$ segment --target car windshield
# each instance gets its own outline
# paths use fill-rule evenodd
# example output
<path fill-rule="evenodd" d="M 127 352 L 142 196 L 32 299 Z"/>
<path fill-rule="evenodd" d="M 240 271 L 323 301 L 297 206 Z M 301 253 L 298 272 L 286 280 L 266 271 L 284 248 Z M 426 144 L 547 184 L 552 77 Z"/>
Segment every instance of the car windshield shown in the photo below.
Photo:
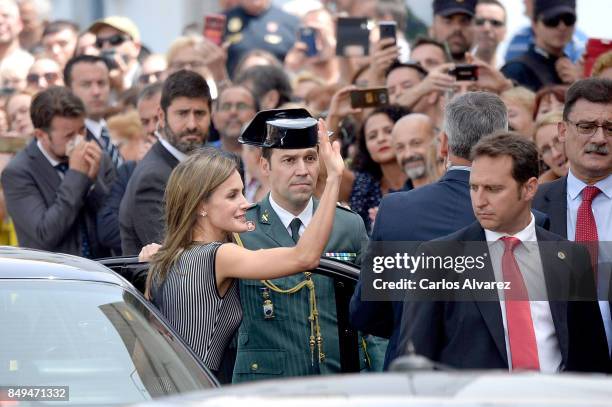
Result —
<path fill-rule="evenodd" d="M 118 286 L 103 283 L 53 280 L 0 280 L 0 385 L 37 386 L 68 386 L 70 404 L 113 404 L 137 402 L 160 396 L 211 387 L 212 383 L 200 367 L 177 340 L 144 305 L 139 298 Z"/>

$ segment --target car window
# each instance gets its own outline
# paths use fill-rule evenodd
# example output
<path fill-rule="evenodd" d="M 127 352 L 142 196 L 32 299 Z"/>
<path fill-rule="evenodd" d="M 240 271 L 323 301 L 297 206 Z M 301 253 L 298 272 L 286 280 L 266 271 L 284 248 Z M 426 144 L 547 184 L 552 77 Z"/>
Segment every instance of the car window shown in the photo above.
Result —
<path fill-rule="evenodd" d="M 112 404 L 137 402 L 159 396 L 184 392 L 211 387 L 212 383 L 191 356 L 157 318 L 131 293 L 117 286 L 101 283 L 74 281 L 30 280 L 0 280 L 0 325 L 2 329 L 0 336 L 0 383 L 15 385 L 68 386 L 70 402 L 77 404 Z"/>

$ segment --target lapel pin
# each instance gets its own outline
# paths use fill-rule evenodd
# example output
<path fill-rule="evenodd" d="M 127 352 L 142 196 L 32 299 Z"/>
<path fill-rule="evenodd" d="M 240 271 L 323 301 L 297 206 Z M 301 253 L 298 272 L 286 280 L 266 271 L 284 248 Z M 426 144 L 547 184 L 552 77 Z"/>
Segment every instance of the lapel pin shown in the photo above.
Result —
<path fill-rule="evenodd" d="M 268 210 L 264 210 L 264 211 L 261 216 L 261 223 L 268 224 L 269 224 L 269 214 Z"/>
<path fill-rule="evenodd" d="M 565 253 L 563 251 L 559 251 L 557 254 L 559 258 L 559 259 L 564 260 L 566 257 Z"/>

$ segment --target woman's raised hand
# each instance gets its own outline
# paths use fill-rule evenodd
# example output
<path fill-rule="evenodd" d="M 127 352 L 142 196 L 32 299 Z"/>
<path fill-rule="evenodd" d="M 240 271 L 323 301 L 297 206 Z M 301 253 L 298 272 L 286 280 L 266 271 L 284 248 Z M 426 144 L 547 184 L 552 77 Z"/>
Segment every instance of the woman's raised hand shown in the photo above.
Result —
<path fill-rule="evenodd" d="M 328 131 L 324 120 L 319 118 L 318 129 L 319 151 L 319 155 L 326 167 L 328 180 L 330 178 L 341 178 L 345 166 L 343 158 L 340 152 L 340 142 L 336 140 L 331 144 Z"/>

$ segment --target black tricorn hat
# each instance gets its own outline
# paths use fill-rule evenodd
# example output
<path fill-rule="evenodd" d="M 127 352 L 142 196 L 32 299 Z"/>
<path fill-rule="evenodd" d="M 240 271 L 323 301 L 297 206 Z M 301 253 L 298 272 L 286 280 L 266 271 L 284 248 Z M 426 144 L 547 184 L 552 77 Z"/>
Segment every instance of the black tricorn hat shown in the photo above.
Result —
<path fill-rule="evenodd" d="M 310 114 L 306 109 L 300 108 L 296 109 L 281 109 L 260 111 L 243 130 L 239 138 L 239 143 L 268 148 L 291 149 L 297 149 L 308 148 L 316 146 L 318 142 L 318 122 Z"/>

